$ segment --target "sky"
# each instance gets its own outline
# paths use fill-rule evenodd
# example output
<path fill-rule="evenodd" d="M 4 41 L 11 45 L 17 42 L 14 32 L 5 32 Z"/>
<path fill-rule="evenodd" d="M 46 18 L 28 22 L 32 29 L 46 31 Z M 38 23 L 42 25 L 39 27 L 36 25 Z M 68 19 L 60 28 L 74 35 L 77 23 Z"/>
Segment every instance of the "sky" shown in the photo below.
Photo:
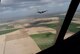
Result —
<path fill-rule="evenodd" d="M 60 11 L 64 12 L 62 11 L 67 11 L 68 8 L 71 0 L 1 0 L 0 7 L 0 18 L 8 18 L 17 17 L 24 16 L 37 15 L 38 14 L 37 11 L 48 10 L 47 13 L 51 13 L 62 12 Z"/>

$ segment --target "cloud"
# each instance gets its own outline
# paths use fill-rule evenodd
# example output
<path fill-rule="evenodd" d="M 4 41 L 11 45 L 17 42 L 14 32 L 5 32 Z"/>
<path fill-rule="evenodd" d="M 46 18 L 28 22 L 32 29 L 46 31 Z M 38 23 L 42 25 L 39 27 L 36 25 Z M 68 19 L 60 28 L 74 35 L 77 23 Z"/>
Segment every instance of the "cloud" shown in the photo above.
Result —
<path fill-rule="evenodd" d="M 5 17 L 6 16 L 11 17 L 16 16 L 17 18 L 20 14 L 20 16 L 25 15 L 25 16 L 30 15 L 36 14 L 36 11 L 40 10 L 44 10 L 47 9 L 49 13 L 53 12 L 62 11 L 68 8 L 68 6 L 70 2 L 70 0 L 1 0 L 0 11 L 0 17 Z M 64 7 L 65 7 L 65 8 L 64 9 Z"/>
<path fill-rule="evenodd" d="M 53 2 L 53 0 L 41 0 L 41 2 L 46 3 Z"/>
<path fill-rule="evenodd" d="M 35 1 L 39 1 L 37 0 L 1 0 L 1 4 L 5 4 L 5 5 L 18 3 L 19 2 L 24 2 Z"/>
<path fill-rule="evenodd" d="M 42 3 L 46 4 L 52 2 L 61 3 L 65 2 L 69 2 L 71 0 L 1 0 L 1 4 L 10 5 L 8 4 L 12 5 L 10 4 L 22 3 L 27 3 L 32 2 L 33 3 L 37 3 L 37 5 L 40 4 L 44 4 Z"/>
<path fill-rule="evenodd" d="M 0 8 L 2 8 L 6 7 L 14 9 L 24 8 L 28 7 L 26 8 L 34 6 L 33 7 L 35 8 L 41 6 L 42 6 L 43 9 L 43 6 L 48 5 L 49 6 L 53 6 L 51 5 L 57 6 L 59 3 L 61 5 L 62 4 L 69 1 L 70 3 L 70 0 L 1 0 L 1 3 Z"/>
<path fill-rule="evenodd" d="M 14 2 L 11 0 L 1 0 L 1 4 L 10 4 Z"/>

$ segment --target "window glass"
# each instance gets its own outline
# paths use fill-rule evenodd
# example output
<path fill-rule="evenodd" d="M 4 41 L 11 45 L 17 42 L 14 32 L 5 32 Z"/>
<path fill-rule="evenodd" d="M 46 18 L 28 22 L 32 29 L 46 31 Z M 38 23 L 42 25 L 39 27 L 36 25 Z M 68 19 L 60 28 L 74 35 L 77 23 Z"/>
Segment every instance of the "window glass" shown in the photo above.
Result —
<path fill-rule="evenodd" d="M 57 33 L 60 28 L 64 20 L 66 14 L 69 7 L 70 1 L 72 0 L 1 0 L 0 7 L 0 39 L 1 37 L 0 41 L 1 40 L 3 41 L 1 42 L 0 43 L 4 45 L 3 46 L 1 44 L 0 46 L 2 46 L 0 49 L 3 51 L 0 51 L 0 52 L 4 52 L 8 54 L 12 54 L 12 53 L 16 54 L 16 50 L 17 52 L 17 54 L 22 54 L 20 53 L 25 54 L 25 53 L 27 54 L 31 54 L 29 53 L 33 54 L 48 48 L 55 44 L 55 40 L 57 39 L 56 37 L 58 33 Z"/>

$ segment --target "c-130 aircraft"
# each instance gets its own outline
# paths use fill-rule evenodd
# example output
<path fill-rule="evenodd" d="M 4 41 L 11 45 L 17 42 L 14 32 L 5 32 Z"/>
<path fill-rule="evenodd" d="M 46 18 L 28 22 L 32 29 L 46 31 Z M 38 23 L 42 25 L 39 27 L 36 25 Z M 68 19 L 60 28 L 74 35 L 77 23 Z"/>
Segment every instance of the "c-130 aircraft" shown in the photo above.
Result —
<path fill-rule="evenodd" d="M 44 11 L 39 11 L 36 13 L 42 14 L 48 11 L 46 10 Z"/>

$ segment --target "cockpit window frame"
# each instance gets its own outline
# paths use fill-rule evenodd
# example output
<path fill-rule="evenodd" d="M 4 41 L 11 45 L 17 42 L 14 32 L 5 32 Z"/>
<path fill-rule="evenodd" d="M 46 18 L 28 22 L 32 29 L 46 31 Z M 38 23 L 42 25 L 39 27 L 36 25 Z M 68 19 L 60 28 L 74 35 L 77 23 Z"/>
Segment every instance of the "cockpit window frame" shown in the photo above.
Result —
<path fill-rule="evenodd" d="M 71 22 L 73 18 L 74 14 L 75 14 L 80 2 L 80 0 L 72 0 L 69 6 L 69 8 L 66 15 L 64 20 L 62 26 L 59 26 L 58 34 L 57 35 L 57 39 L 55 43 L 55 45 L 59 44 L 59 45 L 64 41 L 64 37 L 66 33 Z M 47 49 L 46 49 L 38 53 L 38 54 L 42 54 L 42 52 L 48 52 L 48 49 L 50 50 L 50 48 Z M 53 45 L 52 48 L 54 48 Z"/>

